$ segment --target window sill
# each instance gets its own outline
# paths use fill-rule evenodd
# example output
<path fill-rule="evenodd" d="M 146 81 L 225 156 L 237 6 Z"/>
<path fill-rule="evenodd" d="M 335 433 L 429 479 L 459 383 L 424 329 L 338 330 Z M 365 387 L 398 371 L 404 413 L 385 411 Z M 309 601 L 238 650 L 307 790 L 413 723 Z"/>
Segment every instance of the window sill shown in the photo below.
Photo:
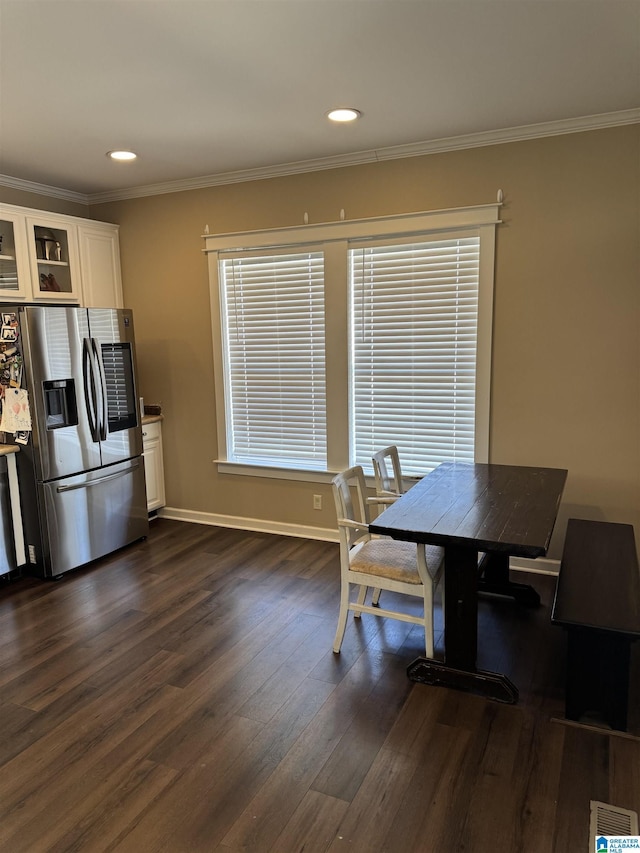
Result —
<path fill-rule="evenodd" d="M 332 472 L 316 470 L 308 470 L 270 467 L 231 462 L 224 460 L 213 460 L 219 473 L 270 479 L 323 483 L 329 484 L 338 472 Z"/>

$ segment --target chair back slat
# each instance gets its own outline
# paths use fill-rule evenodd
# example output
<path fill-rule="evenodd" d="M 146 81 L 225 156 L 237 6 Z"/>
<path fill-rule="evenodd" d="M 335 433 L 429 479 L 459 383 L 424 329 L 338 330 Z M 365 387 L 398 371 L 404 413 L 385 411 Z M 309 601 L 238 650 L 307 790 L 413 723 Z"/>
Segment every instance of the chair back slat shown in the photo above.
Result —
<path fill-rule="evenodd" d="M 386 447 L 374 454 L 372 458 L 376 487 L 376 492 L 378 496 L 391 495 L 396 495 L 398 496 L 404 492 L 401 468 L 398 449 L 395 445 Z"/>
<path fill-rule="evenodd" d="M 346 532 L 349 548 L 364 534 L 368 535 L 368 527 L 370 520 L 366 492 L 366 484 L 363 470 L 361 466 L 355 466 L 335 476 L 332 481 L 337 516 L 338 520 L 347 519 L 361 525 L 360 529 L 340 527 L 341 533 Z"/>

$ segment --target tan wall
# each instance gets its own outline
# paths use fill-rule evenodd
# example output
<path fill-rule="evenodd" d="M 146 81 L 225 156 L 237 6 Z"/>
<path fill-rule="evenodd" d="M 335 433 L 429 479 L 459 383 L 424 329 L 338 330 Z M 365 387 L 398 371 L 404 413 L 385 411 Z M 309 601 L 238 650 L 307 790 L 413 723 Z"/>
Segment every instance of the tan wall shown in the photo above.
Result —
<path fill-rule="evenodd" d="M 86 218 L 91 216 L 88 205 L 77 202 L 42 195 L 32 192 L 4 186 L 0 186 L 0 203 L 9 204 L 54 212 L 60 214 L 76 216 Z"/>
<path fill-rule="evenodd" d="M 491 433 L 492 462 L 567 467 L 569 478 L 550 556 L 558 558 L 567 518 L 571 515 L 634 523 L 640 535 L 640 126 L 636 125 L 191 191 L 92 206 L 89 216 L 120 223 L 125 304 L 134 309 L 142 393 L 147 402 L 163 402 L 167 504 L 185 510 L 332 528 L 335 524 L 330 493 L 326 486 L 217 474 L 214 395 L 207 267 L 201 236 L 207 223 L 211 233 L 300 224 L 306 210 L 312 223 L 338 219 L 342 207 L 348 219 L 493 202 L 500 187 L 506 195 L 497 240 Z M 313 512 L 311 494 L 323 492 L 326 510 Z"/>

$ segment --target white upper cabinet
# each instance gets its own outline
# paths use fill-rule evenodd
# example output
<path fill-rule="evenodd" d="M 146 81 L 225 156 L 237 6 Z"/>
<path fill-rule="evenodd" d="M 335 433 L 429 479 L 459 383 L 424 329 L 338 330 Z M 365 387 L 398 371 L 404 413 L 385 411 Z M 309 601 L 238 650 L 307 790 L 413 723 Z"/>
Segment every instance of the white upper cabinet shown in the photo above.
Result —
<path fill-rule="evenodd" d="M 83 222 L 78 225 L 78 232 L 83 296 L 84 304 L 90 307 L 123 307 L 118 229 L 114 225 L 96 222 Z"/>
<path fill-rule="evenodd" d="M 6 301 L 26 301 L 31 295 L 30 271 L 26 234 L 23 217 L 15 214 L 5 207 L 0 205 L 0 299 Z"/>
<path fill-rule="evenodd" d="M 0 232 L 2 239 L 0 250 L 0 302 L 76 303 L 90 307 L 123 307 L 119 249 L 118 226 L 108 223 L 0 204 Z"/>

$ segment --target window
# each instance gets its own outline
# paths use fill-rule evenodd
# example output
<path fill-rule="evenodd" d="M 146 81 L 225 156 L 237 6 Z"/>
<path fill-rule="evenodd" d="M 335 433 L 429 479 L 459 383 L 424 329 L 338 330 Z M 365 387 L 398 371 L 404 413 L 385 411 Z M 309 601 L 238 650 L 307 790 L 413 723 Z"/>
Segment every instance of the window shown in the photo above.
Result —
<path fill-rule="evenodd" d="M 392 442 L 400 447 L 404 469 L 423 474 L 445 459 L 488 461 L 490 371 L 495 232 L 500 204 L 494 204 L 453 210 L 260 231 L 246 234 L 206 235 L 209 263 L 217 411 L 218 463 L 220 471 L 322 481 L 355 462 L 371 471 L 371 453 Z"/>
<path fill-rule="evenodd" d="M 326 417 L 325 396 L 323 256 L 321 252 L 303 252 L 294 254 L 261 255 L 224 258 L 220 259 L 223 328 L 228 429 L 227 442 L 228 457 L 231 461 L 273 467 L 297 467 L 326 470 Z"/>
<path fill-rule="evenodd" d="M 369 469 L 372 455 L 385 445 L 397 444 L 407 473 L 427 473 L 443 460 L 475 461 L 475 388 L 478 304 L 479 241 L 478 235 L 350 249 L 349 254 L 351 326 L 351 413 L 352 461 Z"/>

